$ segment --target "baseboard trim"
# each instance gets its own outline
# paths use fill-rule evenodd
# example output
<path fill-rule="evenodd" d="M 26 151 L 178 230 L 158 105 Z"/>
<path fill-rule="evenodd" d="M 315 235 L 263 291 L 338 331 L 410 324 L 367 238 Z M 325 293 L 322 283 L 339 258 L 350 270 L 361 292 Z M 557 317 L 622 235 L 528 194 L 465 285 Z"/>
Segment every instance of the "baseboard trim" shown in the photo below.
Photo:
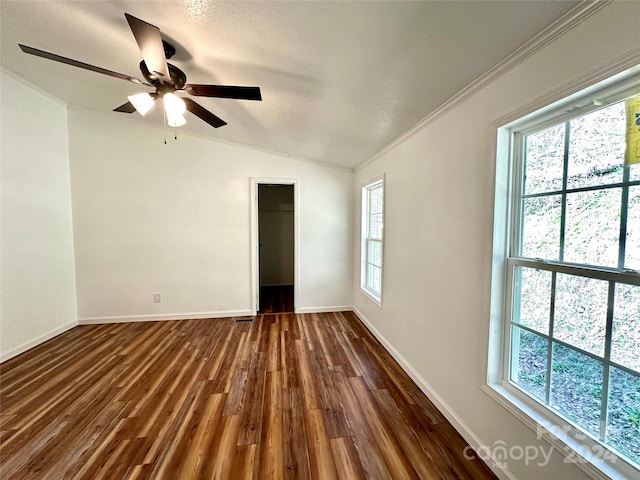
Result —
<path fill-rule="evenodd" d="M 471 446 L 476 449 L 480 446 L 485 445 L 475 433 L 470 428 L 454 411 L 437 393 L 429 384 L 412 366 L 375 327 L 366 317 L 365 315 L 354 306 L 352 310 L 369 330 L 381 343 L 429 399 L 443 414 L 448 420 Z M 518 480 L 507 468 L 502 467 L 502 462 L 496 458 L 492 458 L 493 465 L 488 465 L 501 480 Z"/>
<path fill-rule="evenodd" d="M 78 325 L 104 324 L 113 323 L 122 323 L 156 321 L 181 320 L 195 319 L 218 318 L 245 316 L 251 316 L 255 314 L 249 309 L 245 310 L 236 310 L 208 312 L 175 313 L 169 314 L 138 315 L 120 316 L 98 317 L 85 317 L 78 320 Z"/>
<path fill-rule="evenodd" d="M 307 307 L 295 308 L 295 314 L 316 313 L 339 312 L 348 311 L 353 311 L 354 307 L 351 305 L 345 305 L 341 306 L 317 307 Z"/>
<path fill-rule="evenodd" d="M 31 349 L 53 338 L 78 325 L 78 321 L 72 321 L 48 332 L 34 339 L 24 343 L 17 347 L 5 353 L 0 354 L 0 363 L 4 362 Z"/>

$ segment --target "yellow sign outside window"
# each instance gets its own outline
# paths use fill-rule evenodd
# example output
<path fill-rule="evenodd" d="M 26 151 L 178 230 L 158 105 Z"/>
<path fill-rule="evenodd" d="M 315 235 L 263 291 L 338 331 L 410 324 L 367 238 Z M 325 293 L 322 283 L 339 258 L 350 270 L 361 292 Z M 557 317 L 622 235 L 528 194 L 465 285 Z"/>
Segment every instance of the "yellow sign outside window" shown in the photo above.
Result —
<path fill-rule="evenodd" d="M 640 96 L 628 99 L 625 103 L 627 124 L 626 135 L 626 145 L 625 164 L 629 165 L 633 164 L 640 163 Z"/>

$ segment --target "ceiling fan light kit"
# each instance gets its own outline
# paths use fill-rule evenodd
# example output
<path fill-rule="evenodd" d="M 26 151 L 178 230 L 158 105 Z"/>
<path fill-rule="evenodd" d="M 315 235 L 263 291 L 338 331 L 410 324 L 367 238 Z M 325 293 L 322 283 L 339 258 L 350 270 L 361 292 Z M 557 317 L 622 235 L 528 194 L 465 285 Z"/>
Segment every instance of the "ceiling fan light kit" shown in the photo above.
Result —
<path fill-rule="evenodd" d="M 142 116 L 146 115 L 150 111 L 154 105 L 154 100 L 149 93 L 143 92 L 145 93 L 139 93 L 134 95 L 128 96 L 129 101 Z"/>
<path fill-rule="evenodd" d="M 137 84 L 155 88 L 155 92 L 149 93 L 144 92 L 129 96 L 128 102 L 114 109 L 114 111 L 129 114 L 137 111 L 143 116 L 149 112 L 158 98 L 162 98 L 167 122 L 170 127 L 178 127 L 187 123 L 184 114 L 187 110 L 216 129 L 227 123 L 189 97 L 181 98 L 175 92 L 185 93 L 196 96 L 262 101 L 260 87 L 193 84 L 188 84 L 185 73 L 177 67 L 166 62 L 175 52 L 175 47 L 162 40 L 160 31 L 157 27 L 125 12 L 125 16 L 140 50 L 143 58 L 139 66 L 146 83 L 137 78 L 20 44 L 21 50 L 26 53 L 127 81 Z"/>
<path fill-rule="evenodd" d="M 164 102 L 164 107 L 168 122 L 172 123 L 171 122 L 182 117 L 186 110 L 186 105 L 184 101 L 173 93 L 170 92 L 165 94 L 163 98 Z"/>
<path fill-rule="evenodd" d="M 169 92 L 164 95 L 164 108 L 167 119 L 167 122 L 170 127 L 178 127 L 184 125 L 186 121 L 184 114 L 186 110 L 186 105 L 183 100 L 174 94 Z"/>

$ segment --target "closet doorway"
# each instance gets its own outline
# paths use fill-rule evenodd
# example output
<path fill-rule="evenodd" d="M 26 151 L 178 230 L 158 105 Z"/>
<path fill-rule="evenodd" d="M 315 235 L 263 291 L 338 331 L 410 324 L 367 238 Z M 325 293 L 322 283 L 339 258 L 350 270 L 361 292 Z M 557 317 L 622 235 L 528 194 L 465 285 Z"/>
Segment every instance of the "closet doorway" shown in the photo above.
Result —
<path fill-rule="evenodd" d="M 257 233 L 256 277 L 257 281 L 255 287 L 257 313 L 261 314 L 284 313 L 293 313 L 295 309 L 296 245 L 296 225 L 295 184 L 291 183 L 279 183 L 258 181 L 255 186 L 256 200 L 256 221 L 254 227 Z"/>

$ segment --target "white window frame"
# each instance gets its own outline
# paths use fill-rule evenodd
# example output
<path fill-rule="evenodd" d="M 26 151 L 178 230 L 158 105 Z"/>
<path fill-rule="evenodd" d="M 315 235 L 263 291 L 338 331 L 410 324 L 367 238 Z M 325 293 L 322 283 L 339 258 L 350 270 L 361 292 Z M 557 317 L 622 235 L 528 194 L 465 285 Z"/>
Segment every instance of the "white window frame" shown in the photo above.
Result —
<path fill-rule="evenodd" d="M 556 446 L 566 457 L 566 462 L 574 463 L 593 478 L 640 478 L 639 469 L 606 445 L 594 439 L 572 424 L 559 413 L 552 410 L 510 381 L 510 364 L 513 274 L 515 266 L 524 265 L 547 270 L 557 267 L 560 262 L 541 261 L 536 259 L 510 258 L 514 243 L 519 245 L 520 207 L 520 190 L 523 163 L 521 139 L 525 135 L 582 115 L 628 96 L 640 88 L 640 66 L 614 76 L 514 121 L 506 123 L 496 122 L 497 133 L 493 247 L 490 318 L 491 328 L 489 350 L 488 381 L 483 390 L 536 432 L 538 437 Z M 568 273 L 583 274 L 596 278 L 640 285 L 640 272 L 614 268 L 586 268 L 582 265 L 563 265 L 559 266 Z"/>
<path fill-rule="evenodd" d="M 382 308 L 382 297 L 384 278 L 384 229 L 385 207 L 385 177 L 384 174 L 367 181 L 362 187 L 362 196 L 361 211 L 362 215 L 361 234 L 361 268 L 360 285 L 361 291 L 377 305 Z M 380 238 L 369 237 L 371 218 L 372 214 L 381 214 L 382 220 L 382 226 Z M 371 264 L 368 260 L 368 253 L 370 242 L 375 242 L 380 245 L 381 257 L 380 266 Z M 371 211 L 370 192 L 377 189 L 382 189 L 382 211 L 373 213 Z M 380 291 L 377 291 L 369 286 L 367 281 L 370 268 L 380 268 Z"/>

